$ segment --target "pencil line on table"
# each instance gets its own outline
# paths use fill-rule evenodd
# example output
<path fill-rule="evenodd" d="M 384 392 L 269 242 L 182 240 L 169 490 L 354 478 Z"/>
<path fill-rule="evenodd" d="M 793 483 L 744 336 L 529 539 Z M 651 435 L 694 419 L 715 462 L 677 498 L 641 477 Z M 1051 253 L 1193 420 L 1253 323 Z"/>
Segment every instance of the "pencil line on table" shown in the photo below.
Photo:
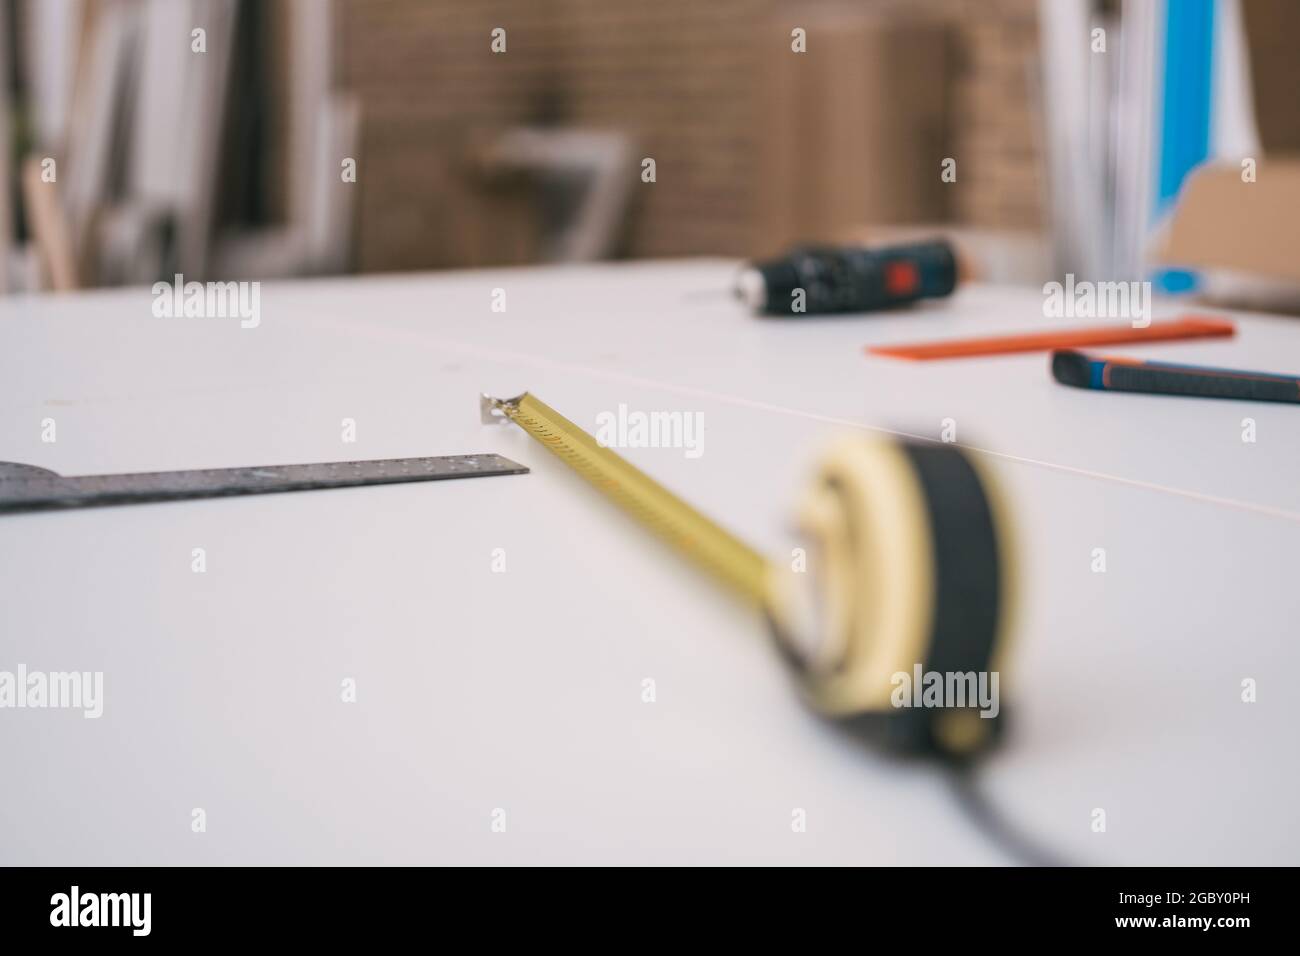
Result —
<path fill-rule="evenodd" d="M 507 364 L 517 364 L 572 373 L 721 402 L 727 404 L 936 444 L 941 440 L 929 436 L 807 411 L 696 387 L 676 384 L 539 356 L 432 338 L 408 330 L 388 328 L 367 330 L 468 354 Z M 1024 464 L 1175 496 L 1203 503 L 1300 523 L 1300 512 L 1196 491 L 1033 458 L 973 445 L 961 444 L 962 449 L 1015 463 Z M 344 323 L 331 323 L 341 327 L 356 329 Z"/>

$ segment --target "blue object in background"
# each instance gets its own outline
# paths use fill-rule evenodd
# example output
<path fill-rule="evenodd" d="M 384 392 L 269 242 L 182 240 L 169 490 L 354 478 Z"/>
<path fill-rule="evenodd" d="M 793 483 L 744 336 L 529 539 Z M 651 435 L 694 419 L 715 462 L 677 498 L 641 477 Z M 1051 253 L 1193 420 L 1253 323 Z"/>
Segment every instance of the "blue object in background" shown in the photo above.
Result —
<path fill-rule="evenodd" d="M 1187 175 L 1209 158 L 1211 129 L 1214 68 L 1213 56 L 1216 0 L 1165 0 L 1165 32 L 1161 130 L 1154 217 L 1158 221 L 1169 212 Z M 1153 276 L 1153 284 L 1161 291 L 1174 293 L 1193 291 L 1197 286 L 1197 273 L 1183 270 L 1159 270 Z"/>

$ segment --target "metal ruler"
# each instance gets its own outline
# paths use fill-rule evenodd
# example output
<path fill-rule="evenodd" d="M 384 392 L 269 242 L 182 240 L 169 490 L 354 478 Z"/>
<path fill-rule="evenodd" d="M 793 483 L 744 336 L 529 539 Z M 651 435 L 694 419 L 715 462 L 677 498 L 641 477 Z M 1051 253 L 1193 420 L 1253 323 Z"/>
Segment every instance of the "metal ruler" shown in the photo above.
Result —
<path fill-rule="evenodd" d="M 65 477 L 49 470 L 25 464 L 0 462 L 0 514 L 26 511 L 125 504 L 463 478 L 526 474 L 529 468 L 495 454 L 482 454 L 269 466 Z"/>

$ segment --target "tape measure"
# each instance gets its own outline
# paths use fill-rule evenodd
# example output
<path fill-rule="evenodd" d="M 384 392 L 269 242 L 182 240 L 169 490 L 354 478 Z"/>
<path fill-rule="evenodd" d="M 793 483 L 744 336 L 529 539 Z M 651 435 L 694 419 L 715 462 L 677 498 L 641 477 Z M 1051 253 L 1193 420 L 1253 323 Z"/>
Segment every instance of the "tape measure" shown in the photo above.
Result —
<path fill-rule="evenodd" d="M 844 440 L 823 459 L 796 512 L 797 524 L 810 541 L 808 573 L 797 573 L 767 558 L 527 392 L 513 399 L 480 398 L 483 421 L 516 423 L 622 509 L 763 615 L 806 700 L 815 710 L 893 750 L 965 757 L 994 741 L 1002 716 L 984 717 L 978 705 L 930 707 L 894 706 L 901 673 L 986 674 L 998 668 L 1009 625 L 1009 582 L 1005 509 L 996 504 L 987 476 L 956 446 L 858 437 Z"/>

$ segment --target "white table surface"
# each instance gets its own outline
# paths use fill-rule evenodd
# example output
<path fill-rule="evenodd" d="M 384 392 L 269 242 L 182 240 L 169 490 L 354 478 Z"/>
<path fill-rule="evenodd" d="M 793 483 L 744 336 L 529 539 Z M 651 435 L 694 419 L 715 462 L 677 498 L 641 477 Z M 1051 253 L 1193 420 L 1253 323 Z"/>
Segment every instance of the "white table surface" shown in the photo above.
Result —
<path fill-rule="evenodd" d="M 1300 543 L 1300 408 L 1086 392 L 1053 384 L 1044 354 L 916 364 L 864 355 L 863 345 L 1080 324 L 1044 318 L 1038 291 L 971 287 L 948 301 L 900 314 L 787 321 L 754 319 L 723 295 L 736 264 L 707 261 L 265 283 L 258 329 L 241 329 L 236 319 L 155 319 L 146 288 L 0 304 L 0 457 L 79 474 L 497 451 L 534 469 L 525 476 L 0 517 L 0 669 L 104 671 L 104 716 L 54 710 L 0 710 L 0 862 L 53 864 L 234 863 L 1003 863 L 1007 858 L 966 821 L 933 767 L 889 761 L 834 732 L 801 708 L 758 623 L 630 524 L 519 430 L 478 424 L 477 394 L 533 392 L 587 429 L 616 406 L 704 414 L 704 454 L 691 460 L 679 449 L 630 449 L 627 457 L 762 547 L 783 547 L 793 500 L 820 448 L 844 430 L 884 427 L 934 437 L 947 417 L 1007 486 L 1019 525 L 1021 612 L 1007 701 L 1016 723 L 988 769 L 987 788 L 1023 829 L 1070 858 L 1103 863 L 1298 863 L 1296 695 L 1288 680 L 1300 667 L 1296 556 Z M 1300 373 L 1300 319 L 1240 315 L 1237 337 L 1124 350 L 1173 360 Z M 1241 703 L 1241 679 L 1257 680 L 1258 702 Z M 1091 572 L 1092 548 L 1106 548 L 1107 573 Z M 341 418 L 356 419 L 357 442 L 341 442 Z M 507 290 L 507 313 L 489 310 L 495 287 Z M 340 701 L 342 679 L 357 681 L 357 703 Z M 206 549 L 207 573 L 191 573 L 194 547 Z M 807 811 L 807 833 L 791 832 L 792 809 Z M 207 832 L 191 832 L 193 807 L 206 810 Z M 42 419 L 56 419 L 57 442 L 42 443 Z M 1257 442 L 1242 442 L 1242 418 L 1256 420 Z M 1107 833 L 1089 829 L 1096 807 L 1107 811 Z M 491 832 L 493 809 L 506 810 L 506 833 Z M 656 703 L 640 700 L 645 677 L 656 680 Z M 491 571 L 495 548 L 506 550 L 506 573 Z"/>

